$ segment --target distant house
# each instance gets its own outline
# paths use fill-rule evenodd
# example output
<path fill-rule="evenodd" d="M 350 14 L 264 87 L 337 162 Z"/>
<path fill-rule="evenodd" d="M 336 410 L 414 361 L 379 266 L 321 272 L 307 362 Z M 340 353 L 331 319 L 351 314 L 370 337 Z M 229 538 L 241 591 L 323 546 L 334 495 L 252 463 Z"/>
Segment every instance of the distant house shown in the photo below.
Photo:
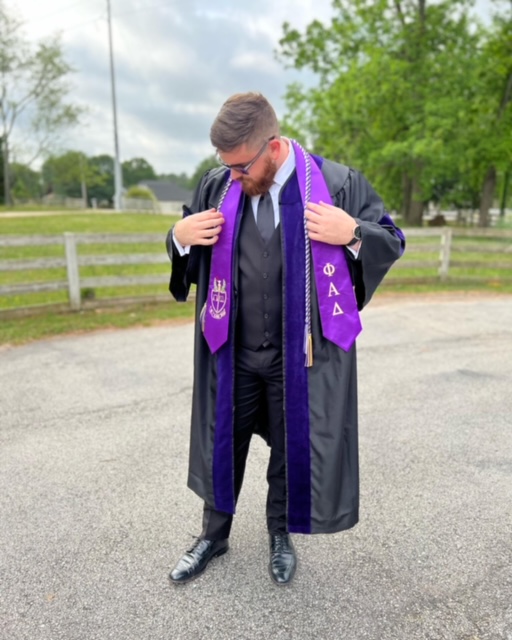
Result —
<path fill-rule="evenodd" d="M 190 206 L 193 194 L 191 190 L 186 189 L 175 183 L 170 181 L 144 180 L 139 183 L 139 186 L 145 187 L 151 191 L 154 195 L 159 204 L 159 208 L 162 213 L 181 213 L 183 204 Z"/>

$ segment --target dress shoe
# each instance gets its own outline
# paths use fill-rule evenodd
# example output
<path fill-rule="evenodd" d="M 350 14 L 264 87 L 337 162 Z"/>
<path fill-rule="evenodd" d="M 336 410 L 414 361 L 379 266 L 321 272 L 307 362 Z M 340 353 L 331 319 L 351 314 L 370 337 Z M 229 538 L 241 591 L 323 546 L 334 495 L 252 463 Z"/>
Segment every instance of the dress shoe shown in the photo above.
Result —
<path fill-rule="evenodd" d="M 291 582 L 296 570 L 297 562 L 294 547 L 288 534 L 274 535 L 270 534 L 270 559 L 269 570 L 272 580 L 278 585 L 285 585 Z"/>
<path fill-rule="evenodd" d="M 225 554 L 229 548 L 228 540 L 210 540 L 198 538 L 192 546 L 186 552 L 178 562 L 169 575 L 171 582 L 177 584 L 185 583 L 198 577 L 206 568 L 212 558 Z"/>

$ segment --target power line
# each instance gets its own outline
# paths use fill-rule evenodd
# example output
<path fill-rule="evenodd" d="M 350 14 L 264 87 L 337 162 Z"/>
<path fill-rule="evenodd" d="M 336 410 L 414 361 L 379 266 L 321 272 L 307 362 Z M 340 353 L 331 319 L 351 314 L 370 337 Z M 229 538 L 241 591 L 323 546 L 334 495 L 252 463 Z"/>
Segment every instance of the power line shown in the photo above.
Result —
<path fill-rule="evenodd" d="M 49 13 L 45 13 L 30 19 L 24 21 L 24 24 L 29 24 L 47 19 L 64 13 L 78 6 L 85 4 L 90 4 L 90 0 L 80 0 L 70 5 L 63 5 L 60 7 Z M 112 12 L 112 17 L 117 17 L 124 16 L 139 12 L 157 8 L 169 7 L 169 2 L 167 1 L 138 7 L 123 11 Z M 73 29 L 87 23 L 80 23 L 64 30 Z"/>
<path fill-rule="evenodd" d="M 104 21 L 108 20 L 106 15 L 101 15 L 94 18 L 94 19 L 79 23 L 67 28 L 63 29 L 57 29 L 57 32 L 62 34 L 71 31 L 80 27 L 95 23 L 100 21 Z"/>
<path fill-rule="evenodd" d="M 117 18 L 122 17 L 145 10 L 148 8 L 157 8 L 161 7 L 168 6 L 168 3 L 162 3 L 155 5 L 151 5 L 148 7 L 140 7 L 136 9 L 116 13 L 112 13 L 112 18 Z M 65 33 L 76 28 L 100 21 L 108 21 L 107 15 L 101 15 L 94 19 L 83 22 L 64 29 L 59 30 L 60 33 Z"/>
<path fill-rule="evenodd" d="M 151 9 L 163 7 L 168 7 L 169 9 L 169 4 L 168 0 L 165 2 L 160 2 L 156 4 L 143 6 L 133 9 L 126 11 L 122 11 L 113 13 L 113 17 L 119 17 L 129 15 L 137 12 L 144 11 Z"/>
<path fill-rule="evenodd" d="M 35 22 L 40 22 L 44 20 L 66 12 L 80 5 L 86 4 L 90 4 L 90 0 L 80 0 L 70 5 L 64 5 L 48 13 L 41 14 L 37 16 L 24 21 L 24 24 L 31 24 Z"/>
<path fill-rule="evenodd" d="M 59 33 L 63 34 L 81 27 L 101 21 L 107 21 L 107 14 L 102 14 L 92 19 L 83 21 L 68 27 L 60 28 L 54 25 L 53 30 Z M 148 10 L 161 8 L 169 6 L 168 0 L 167 2 L 160 2 L 156 4 L 139 7 L 125 11 L 120 11 L 112 14 L 112 16 L 117 18 L 126 16 Z M 81 1 L 69 6 L 68 9 L 75 7 L 89 0 L 79 0 Z M 57 10 L 45 17 L 62 13 L 66 10 Z M 25 22 L 25 24 L 30 24 L 39 20 L 36 18 Z"/>

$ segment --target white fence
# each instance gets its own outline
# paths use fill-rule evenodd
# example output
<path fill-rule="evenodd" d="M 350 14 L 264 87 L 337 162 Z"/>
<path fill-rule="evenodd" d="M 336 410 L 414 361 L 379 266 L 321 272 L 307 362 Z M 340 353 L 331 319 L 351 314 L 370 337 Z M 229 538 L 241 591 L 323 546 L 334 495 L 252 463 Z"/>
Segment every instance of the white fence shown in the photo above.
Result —
<path fill-rule="evenodd" d="M 65 268 L 67 276 L 65 280 L 8 284 L 0 284 L 0 296 L 6 296 L 55 291 L 67 291 L 68 303 L 71 310 L 79 310 L 82 306 L 82 291 L 86 289 L 133 286 L 162 285 L 162 295 L 166 292 L 170 270 L 170 263 L 163 246 L 164 238 L 162 234 L 80 234 L 67 233 L 57 236 L 13 236 L 5 235 L 0 237 L 0 248 L 5 247 L 38 247 L 58 245 L 63 247 L 62 257 L 22 259 L 0 259 L 0 273 Z M 424 229 L 406 229 L 406 236 L 410 241 L 405 256 L 393 266 L 388 282 L 422 282 L 421 275 L 410 276 L 411 270 L 435 270 L 435 279 L 443 281 L 460 279 L 462 275 L 455 275 L 453 271 L 487 269 L 499 270 L 499 281 L 512 282 L 512 231 L 491 229 L 473 230 L 448 227 Z M 169 271 L 165 274 L 144 275 L 83 277 L 81 267 L 119 265 L 150 265 L 169 264 Z M 128 244 L 135 245 L 155 243 L 162 249 L 157 253 L 125 253 L 114 255 L 80 255 L 79 249 L 80 245 L 115 244 Z M 489 276 L 463 275 L 464 280 L 485 281 Z M 485 255 L 485 263 L 474 258 L 476 253 Z M 408 257 L 422 253 L 430 254 L 427 258 Z M 426 242 L 414 243 L 414 238 L 423 238 Z M 107 302 L 103 300 L 97 302 L 98 306 Z M 433 280 L 431 276 L 422 280 Z M 405 272 L 402 279 L 400 271 Z M 482 239 L 487 239 L 484 246 Z M 434 260 L 432 254 L 437 255 Z"/>
<path fill-rule="evenodd" d="M 435 227 L 428 229 L 405 229 L 405 235 L 409 241 L 404 257 L 393 265 L 392 271 L 393 277 L 388 279 L 388 282 L 420 283 L 423 277 L 416 276 L 399 279 L 400 270 L 428 270 L 436 269 L 438 281 L 453 281 L 460 280 L 478 282 L 485 282 L 494 278 L 484 274 L 491 270 L 496 271 L 501 282 L 512 282 L 512 230 L 490 229 L 470 229 L 447 227 Z M 420 244 L 413 243 L 415 238 L 431 239 L 440 239 L 438 259 L 412 259 L 408 256 L 420 253 L 432 253 L 436 250 L 434 244 L 427 242 Z M 471 273 L 476 270 L 482 273 Z M 487 241 L 483 245 L 482 240 Z"/>
<path fill-rule="evenodd" d="M 423 221 L 428 223 L 438 217 L 448 223 L 454 223 L 458 225 L 474 227 L 479 223 L 479 211 L 474 209 L 441 210 L 429 205 L 423 215 Z M 509 218 L 512 214 L 512 210 L 504 210 L 504 216 L 501 216 L 501 211 L 497 208 L 490 208 L 489 215 L 490 226 L 495 226 L 500 219 L 505 218 Z"/>
<path fill-rule="evenodd" d="M 72 310 L 79 310 L 82 305 L 81 290 L 90 288 L 134 286 L 160 284 L 164 286 L 169 280 L 169 275 L 105 276 L 93 277 L 81 277 L 80 267 L 90 266 L 160 264 L 168 264 L 170 274 L 170 261 L 164 250 L 164 237 L 160 234 L 81 234 L 65 233 L 59 236 L 0 236 L 0 247 L 18 247 L 63 245 L 63 258 L 45 258 L 0 260 L 0 271 L 28 271 L 58 268 L 66 268 L 67 279 L 58 281 L 32 282 L 9 285 L 0 285 L 0 296 L 67 290 L 69 305 Z M 162 253 L 129 253 L 113 255 L 79 255 L 78 245 L 117 244 L 148 244 L 156 243 L 162 248 Z"/>

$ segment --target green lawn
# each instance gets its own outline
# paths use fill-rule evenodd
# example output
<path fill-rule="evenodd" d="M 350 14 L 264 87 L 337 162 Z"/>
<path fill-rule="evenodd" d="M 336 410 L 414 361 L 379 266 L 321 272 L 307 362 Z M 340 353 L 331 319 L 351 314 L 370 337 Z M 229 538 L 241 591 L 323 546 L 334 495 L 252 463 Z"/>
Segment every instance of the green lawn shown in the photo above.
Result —
<path fill-rule="evenodd" d="M 150 326 L 164 322 L 169 323 L 192 319 L 194 314 L 194 302 L 180 303 L 172 302 L 170 295 L 168 303 L 137 305 L 127 307 L 83 310 L 79 312 L 48 313 L 12 318 L 4 318 L 0 320 L 0 345 L 9 344 L 13 345 L 64 334 L 112 328 L 126 328 L 136 326 Z"/>
<path fill-rule="evenodd" d="M 152 214 L 113 213 L 92 213 L 88 212 L 80 213 L 72 212 L 61 215 L 51 215 L 10 218 L 0 215 L 0 233 L 25 235 L 36 234 L 60 234 L 65 232 L 88 233 L 163 233 L 163 238 L 177 218 L 172 216 Z"/>
<path fill-rule="evenodd" d="M 130 307 L 87 309 L 77 313 L 48 311 L 21 317 L 0 319 L 0 344 L 20 342 L 75 331 L 86 331 L 98 328 L 146 325 L 158 321 L 172 321 L 177 318 L 192 318 L 193 304 L 175 304 L 168 293 L 167 288 L 170 266 L 166 259 L 166 263 L 153 265 L 126 265 L 81 267 L 81 278 L 101 276 L 158 275 L 163 280 L 160 285 L 98 288 L 90 292 L 99 303 L 105 299 L 142 296 L 169 296 L 168 302 L 156 304 L 135 303 Z M 460 291 L 489 291 L 512 293 L 512 238 L 482 239 L 454 237 L 452 260 L 477 262 L 478 266 L 469 268 L 455 267 L 450 271 L 452 278 L 444 283 L 439 283 L 437 266 L 429 269 L 413 267 L 393 268 L 376 296 L 392 293 L 416 293 Z M 148 233 L 161 235 L 161 243 L 79 245 L 79 255 L 105 255 L 154 253 L 166 256 L 164 241 L 168 230 L 177 218 L 153 214 L 127 214 L 76 212 L 66 214 L 7 218 L 0 213 L 0 236 L 13 235 L 60 235 L 65 232 L 86 233 Z M 7 310 L 30 305 L 67 304 L 67 291 L 62 291 L 0 296 L 0 309 Z M 21 271 L 0 271 L 0 285 L 60 280 L 67 281 L 64 267 L 43 270 Z M 64 245 L 38 247 L 0 247 L 0 260 L 48 258 L 64 257 Z M 422 238 L 410 237 L 403 263 L 422 260 L 439 261 L 440 238 Z M 495 261 L 510 264 L 509 268 L 499 270 L 488 266 Z"/>
<path fill-rule="evenodd" d="M 161 235 L 161 243 L 78 245 L 79 255 L 106 255 L 154 253 L 166 256 L 164 243 L 167 232 L 177 219 L 176 217 L 151 214 L 117 214 L 77 213 L 73 212 L 65 215 L 53 215 L 13 218 L 0 217 L 0 235 L 61 235 L 65 232 L 84 233 L 114 233 L 119 234 L 148 233 Z M 103 276 L 162 275 L 162 285 L 110 287 L 97 288 L 94 292 L 94 297 L 99 300 L 114 297 L 166 294 L 167 283 L 170 272 L 170 261 L 163 264 L 149 265 L 126 265 L 81 267 L 80 274 L 82 278 Z M 66 272 L 64 267 L 29 271 L 0 271 L 0 285 L 36 282 L 66 281 Z M 22 306 L 67 303 L 67 291 L 56 291 L 13 295 L 0 297 L 0 309 L 10 309 Z M 64 257 L 64 245 L 36 247 L 0 247 L 0 260 L 17 259 L 55 258 Z"/>

